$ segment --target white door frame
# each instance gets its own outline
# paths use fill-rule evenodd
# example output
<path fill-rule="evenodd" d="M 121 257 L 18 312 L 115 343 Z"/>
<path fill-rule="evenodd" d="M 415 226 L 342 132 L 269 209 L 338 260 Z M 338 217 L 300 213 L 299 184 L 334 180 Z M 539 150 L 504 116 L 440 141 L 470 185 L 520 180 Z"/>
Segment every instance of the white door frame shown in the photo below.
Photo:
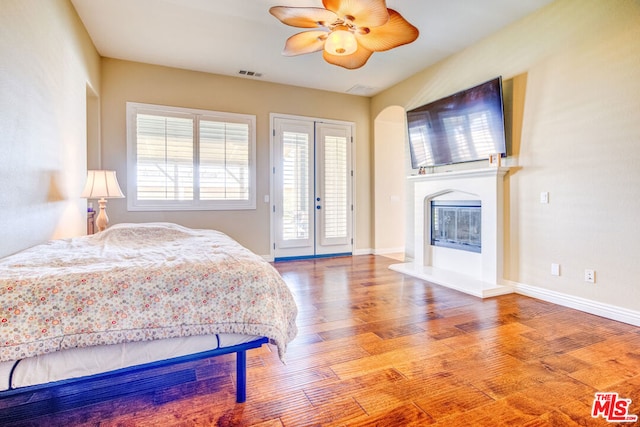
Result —
<path fill-rule="evenodd" d="M 275 206 L 273 201 L 275 192 L 274 183 L 274 171 L 275 166 L 274 161 L 275 127 L 274 123 L 276 118 L 283 119 L 300 120 L 317 122 L 347 126 L 351 127 L 352 142 L 351 147 L 352 186 L 351 184 L 353 211 L 351 217 L 351 231 L 353 243 L 352 248 L 355 253 L 356 234 L 355 219 L 357 210 L 356 201 L 356 193 L 355 176 L 356 178 L 355 145 L 357 140 L 356 135 L 356 127 L 354 122 L 336 120 L 306 116 L 295 115 L 280 113 L 270 113 L 269 124 L 269 133 L 270 137 L 269 152 L 270 157 L 269 168 L 269 179 L 270 185 L 269 190 L 270 240 L 270 259 L 275 260 L 275 243 L 276 239 L 274 222 L 275 218 L 274 212 Z"/>

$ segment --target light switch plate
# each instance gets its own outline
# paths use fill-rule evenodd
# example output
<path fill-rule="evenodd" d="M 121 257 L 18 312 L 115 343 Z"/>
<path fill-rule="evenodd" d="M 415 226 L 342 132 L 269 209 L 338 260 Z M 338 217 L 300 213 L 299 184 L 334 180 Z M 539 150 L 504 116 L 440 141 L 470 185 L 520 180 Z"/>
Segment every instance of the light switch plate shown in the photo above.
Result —
<path fill-rule="evenodd" d="M 544 204 L 548 204 L 549 202 L 549 193 L 547 192 L 541 192 L 540 195 L 540 203 Z"/>

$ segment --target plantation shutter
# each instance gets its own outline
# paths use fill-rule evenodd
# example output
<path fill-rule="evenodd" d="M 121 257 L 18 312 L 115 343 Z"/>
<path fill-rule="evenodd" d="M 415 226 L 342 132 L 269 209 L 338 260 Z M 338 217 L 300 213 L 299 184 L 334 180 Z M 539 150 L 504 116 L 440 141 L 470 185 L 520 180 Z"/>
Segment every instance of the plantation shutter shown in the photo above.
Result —
<path fill-rule="evenodd" d="M 194 164 L 194 153 L 193 120 L 189 118 L 137 114 L 137 199 L 142 200 L 193 200 L 194 194 L 193 178 Z"/>
<path fill-rule="evenodd" d="M 200 122 L 200 168 L 199 172 L 200 188 L 200 200 L 246 200 L 249 196 L 249 126 L 245 123 L 234 123 L 209 120 L 202 118 Z"/>
<path fill-rule="evenodd" d="M 348 213 L 346 209 L 348 205 L 348 186 L 349 172 L 347 168 L 348 164 L 348 153 L 349 147 L 347 138 L 335 136 L 326 136 L 324 140 L 324 178 L 323 183 L 324 187 L 323 191 L 324 195 L 324 238 L 333 238 L 346 237 L 348 233 Z"/>
<path fill-rule="evenodd" d="M 128 172 L 127 187 L 127 208 L 133 211 L 196 210 L 221 210 L 256 209 L 255 116 L 249 115 L 172 107 L 147 104 L 127 103 L 127 168 Z"/>
<path fill-rule="evenodd" d="M 309 164 L 310 158 L 308 134 L 284 131 L 283 136 L 283 196 L 283 213 L 282 236 L 283 240 L 309 239 L 309 223 L 310 219 L 308 215 L 309 209 Z"/>

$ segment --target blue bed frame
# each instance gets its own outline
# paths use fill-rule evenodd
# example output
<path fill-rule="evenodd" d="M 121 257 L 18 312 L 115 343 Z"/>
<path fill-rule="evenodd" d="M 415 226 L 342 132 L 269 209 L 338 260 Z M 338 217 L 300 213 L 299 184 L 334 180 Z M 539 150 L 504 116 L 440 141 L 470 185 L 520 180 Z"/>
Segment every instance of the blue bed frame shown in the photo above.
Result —
<path fill-rule="evenodd" d="M 127 384 L 126 391 L 119 387 L 108 387 L 108 382 L 116 377 L 126 375 L 131 375 L 156 368 L 209 358 L 225 354 L 236 353 L 236 376 L 237 380 L 236 397 L 236 402 L 241 403 L 246 402 L 246 350 L 258 348 L 270 341 L 265 337 L 261 337 L 252 341 L 240 344 L 144 364 L 93 375 L 48 383 L 12 389 L 0 392 L 0 426 L 7 422 L 15 422 L 76 407 L 97 403 L 114 397 L 154 390 L 160 387 L 165 387 L 196 380 L 195 375 L 191 370 L 169 372 L 157 378 L 135 378 Z M 30 401 L 28 394 L 45 390 L 52 396 L 38 401 Z M 18 397 L 16 406 L 9 406 L 2 401 L 12 397 Z"/>

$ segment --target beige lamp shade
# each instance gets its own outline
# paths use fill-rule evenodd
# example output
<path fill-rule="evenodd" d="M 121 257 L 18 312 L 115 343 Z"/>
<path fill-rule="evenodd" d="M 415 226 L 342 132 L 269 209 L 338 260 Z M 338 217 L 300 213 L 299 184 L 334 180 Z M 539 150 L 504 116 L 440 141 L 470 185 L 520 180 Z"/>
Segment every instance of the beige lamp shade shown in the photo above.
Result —
<path fill-rule="evenodd" d="M 117 180 L 115 171 L 103 170 L 89 170 L 87 174 L 87 180 L 83 191 L 80 197 L 91 199 L 99 199 L 99 212 L 95 222 L 98 231 L 103 231 L 108 225 L 109 220 L 106 211 L 106 199 L 111 198 L 123 198 L 125 197 L 121 190 Z"/>
<path fill-rule="evenodd" d="M 123 198 L 125 197 L 121 190 L 117 180 L 115 171 L 103 170 L 89 170 L 87 174 L 87 180 L 83 191 L 81 197 L 90 199 L 107 198 Z"/>

